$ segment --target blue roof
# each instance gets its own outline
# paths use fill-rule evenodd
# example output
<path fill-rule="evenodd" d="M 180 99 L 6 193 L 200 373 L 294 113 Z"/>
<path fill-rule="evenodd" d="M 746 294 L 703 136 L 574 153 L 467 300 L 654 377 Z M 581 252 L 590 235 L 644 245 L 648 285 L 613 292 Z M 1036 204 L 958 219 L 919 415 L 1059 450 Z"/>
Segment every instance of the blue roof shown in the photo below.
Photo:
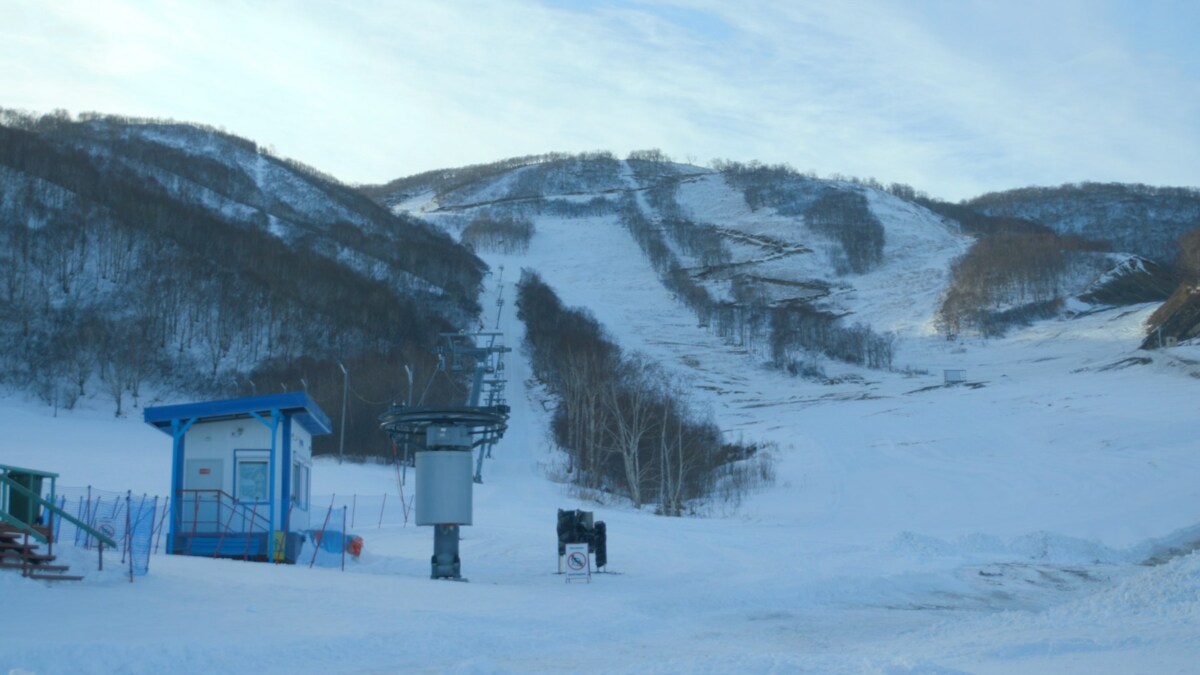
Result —
<path fill-rule="evenodd" d="M 153 407 L 144 409 L 144 422 L 171 434 L 172 422 L 176 420 L 186 421 L 194 418 L 198 422 L 245 418 L 250 418 L 253 412 L 265 417 L 270 416 L 272 410 L 279 410 L 282 414 L 291 416 L 311 435 L 324 435 L 332 432 L 332 423 L 327 414 L 304 392 L 290 392 L 286 393 L 231 399 Z"/>

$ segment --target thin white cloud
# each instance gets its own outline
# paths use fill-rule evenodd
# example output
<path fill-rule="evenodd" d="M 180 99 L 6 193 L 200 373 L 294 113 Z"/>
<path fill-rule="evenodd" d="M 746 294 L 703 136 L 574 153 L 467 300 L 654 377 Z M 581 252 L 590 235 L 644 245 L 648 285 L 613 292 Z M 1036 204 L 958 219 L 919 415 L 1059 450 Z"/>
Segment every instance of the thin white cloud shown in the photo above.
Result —
<path fill-rule="evenodd" d="M 169 117 L 219 125 L 353 182 L 380 182 L 409 173 L 550 150 L 661 148 L 678 157 L 755 159 L 910 184 L 953 199 L 989 189 L 1090 179 L 1195 185 L 1200 99 L 1193 68 L 1172 66 L 1171 59 L 1196 59 L 1195 53 L 1140 53 L 1120 21 L 1123 6 L 1092 3 L 964 3 L 899 5 L 891 2 L 771 3 L 679 2 L 660 4 L 625 1 L 565 6 L 536 2 L 223 2 L 148 4 L 108 0 L 46 2 L 0 1 L 0 105 L 41 110 L 59 108 Z"/>

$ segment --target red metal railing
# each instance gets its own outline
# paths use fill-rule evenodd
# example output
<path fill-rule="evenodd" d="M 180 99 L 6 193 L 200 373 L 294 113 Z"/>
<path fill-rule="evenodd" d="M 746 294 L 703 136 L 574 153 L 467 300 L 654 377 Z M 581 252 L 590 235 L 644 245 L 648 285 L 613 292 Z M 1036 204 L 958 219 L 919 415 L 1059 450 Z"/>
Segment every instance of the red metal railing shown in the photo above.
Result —
<path fill-rule="evenodd" d="M 221 550 L 221 546 L 228 535 L 268 534 L 271 528 L 268 517 L 257 511 L 258 502 L 242 503 L 220 489 L 184 489 L 178 491 L 176 496 L 179 506 L 179 518 L 175 533 L 188 538 L 185 553 L 190 555 L 192 542 L 199 536 L 217 536 L 218 540 L 215 556 Z"/>

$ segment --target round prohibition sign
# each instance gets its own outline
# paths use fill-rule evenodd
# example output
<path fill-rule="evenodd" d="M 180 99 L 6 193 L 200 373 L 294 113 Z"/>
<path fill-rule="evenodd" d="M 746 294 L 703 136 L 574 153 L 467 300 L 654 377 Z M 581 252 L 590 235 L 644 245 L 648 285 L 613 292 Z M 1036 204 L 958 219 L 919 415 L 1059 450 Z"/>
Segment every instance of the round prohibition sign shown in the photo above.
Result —
<path fill-rule="evenodd" d="M 567 558 L 566 562 L 569 569 L 573 571 L 580 571 L 586 569 L 588 564 L 587 556 L 578 552 L 572 552 Z"/>

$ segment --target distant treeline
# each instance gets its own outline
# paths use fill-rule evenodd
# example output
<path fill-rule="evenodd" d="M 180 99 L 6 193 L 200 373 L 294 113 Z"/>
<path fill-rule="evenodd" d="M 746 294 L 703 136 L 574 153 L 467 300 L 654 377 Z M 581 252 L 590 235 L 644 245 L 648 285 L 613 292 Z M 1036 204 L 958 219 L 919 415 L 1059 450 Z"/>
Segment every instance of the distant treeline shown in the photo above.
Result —
<path fill-rule="evenodd" d="M 450 169 L 434 170 L 397 179 L 382 185 L 359 186 L 359 190 L 367 196 L 380 201 L 394 202 L 426 192 L 432 192 L 444 205 L 455 203 L 471 193 L 482 182 L 515 169 L 525 168 L 505 193 L 494 197 L 498 199 L 528 197 L 543 197 L 560 192 L 575 191 L 588 184 L 595 189 L 619 188 L 619 162 L 610 151 L 576 153 L 554 152 L 509 158 L 492 162 Z"/>
<path fill-rule="evenodd" d="M 989 215 L 1023 218 L 1040 223 L 1063 235 L 1074 234 L 1095 241 L 1107 242 L 1114 251 L 1134 253 L 1162 264 L 1172 264 L 1179 254 L 1179 237 L 1200 226 L 1200 190 L 1177 187 L 1155 187 L 1139 184 L 1079 183 L 1052 187 L 1029 187 L 983 195 L 965 202 L 965 206 Z"/>
<path fill-rule="evenodd" d="M 682 515 L 709 498 L 737 501 L 748 488 L 774 479 L 770 459 L 752 447 L 725 442 L 711 418 L 694 408 L 682 389 L 672 384 L 664 372 L 643 356 L 624 354 L 587 311 L 564 306 L 552 289 L 535 273 L 524 269 L 518 287 L 518 315 L 526 325 L 526 345 L 534 374 L 558 400 L 551 423 L 555 442 L 567 454 L 569 481 L 583 488 L 618 494 L 629 498 L 636 507 L 654 503 L 661 514 Z"/>
<path fill-rule="evenodd" d="M 1078 254 L 1103 251 L 1108 247 L 1076 237 L 1062 237 L 1052 232 L 1016 232 L 981 237 L 964 256 L 952 265 L 952 281 L 937 315 L 938 327 L 949 337 L 972 329 L 986 336 L 1001 336 L 1008 328 L 1057 315 L 1063 303 L 1062 279 L 1075 266 L 1092 264 L 1094 277 L 1103 271 L 1104 260 Z"/>
<path fill-rule="evenodd" d="M 1032 217 L 1045 218 L 1046 212 L 1031 208 L 1016 208 L 1024 199 L 1054 197 L 1059 201 L 1055 211 L 1061 219 L 1069 212 L 1079 219 L 1084 208 L 1075 198 L 1078 191 L 1091 195 L 1135 194 L 1158 195 L 1168 199 L 1183 198 L 1190 191 L 1171 189 L 1160 191 L 1139 186 L 1104 186 L 1088 185 L 1057 188 L 1031 188 L 989 195 L 957 205 L 919 197 L 915 202 L 958 223 L 964 231 L 978 238 L 969 251 L 952 265 L 952 280 L 935 319 L 940 330 L 949 337 L 971 332 L 986 336 L 1000 336 L 1011 328 L 1058 315 L 1063 310 L 1068 290 L 1064 283 L 1073 278 L 1098 278 L 1115 265 L 1106 253 L 1115 250 L 1111 240 L 1090 239 L 1076 234 L 1063 234 Z M 1156 265 L 1151 258 L 1122 283 L 1084 296 L 1084 301 L 1123 303 L 1164 301 L 1175 282 L 1167 266 Z M 1167 250 L 1156 243 L 1150 247 L 1118 248 L 1115 252 L 1147 253 Z M 1063 219 L 1057 223 L 1064 229 L 1100 234 L 1104 228 L 1066 226 Z M 1183 246 L 1172 244 L 1169 249 L 1183 251 Z M 1006 208 L 981 209 L 988 205 Z M 1127 222 L 1122 230 L 1131 230 Z"/>
<path fill-rule="evenodd" d="M 461 234 L 461 241 L 477 251 L 495 251 L 505 253 L 523 253 L 527 251 L 535 231 L 534 225 L 531 219 L 511 216 L 495 216 L 485 213 L 473 219 Z"/>
<path fill-rule="evenodd" d="M 785 164 L 770 166 L 757 163 L 744 164 L 730 161 L 718 161 L 713 163 L 730 185 L 741 190 L 748 206 L 755 210 L 768 206 L 783 216 L 801 217 L 810 229 L 837 242 L 840 248 L 832 261 L 839 274 L 863 274 L 875 268 L 882 262 L 885 239 L 884 226 L 871 211 L 864 196 L 859 190 L 836 188 L 810 174 L 801 174 Z"/>

